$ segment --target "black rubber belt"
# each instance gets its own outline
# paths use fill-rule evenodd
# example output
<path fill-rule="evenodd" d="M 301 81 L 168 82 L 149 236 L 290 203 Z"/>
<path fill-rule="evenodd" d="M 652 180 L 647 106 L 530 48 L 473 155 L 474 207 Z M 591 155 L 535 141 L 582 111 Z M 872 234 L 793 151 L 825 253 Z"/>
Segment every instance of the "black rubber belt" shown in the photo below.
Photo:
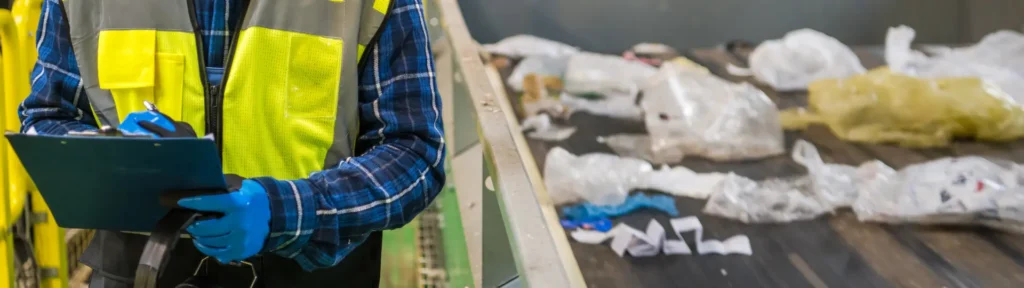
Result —
<path fill-rule="evenodd" d="M 192 210 L 182 209 L 173 209 L 158 222 L 157 226 L 151 234 L 148 241 L 145 246 L 139 263 L 136 271 L 134 285 L 135 288 L 155 288 L 161 273 L 161 268 L 165 266 L 168 262 L 183 230 L 200 216 L 200 213 Z"/>

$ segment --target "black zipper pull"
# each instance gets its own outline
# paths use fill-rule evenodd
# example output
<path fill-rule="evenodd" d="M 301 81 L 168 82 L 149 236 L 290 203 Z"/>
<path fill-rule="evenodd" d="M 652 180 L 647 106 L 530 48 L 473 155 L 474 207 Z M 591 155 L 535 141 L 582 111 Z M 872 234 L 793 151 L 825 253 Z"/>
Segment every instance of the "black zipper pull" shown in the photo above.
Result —
<path fill-rule="evenodd" d="M 210 95 L 215 97 L 212 98 L 215 100 L 218 98 L 219 98 L 220 90 L 220 89 L 219 85 L 210 85 Z M 216 108 L 218 104 L 219 101 L 214 101 L 210 101 L 213 102 L 214 107 Z"/>

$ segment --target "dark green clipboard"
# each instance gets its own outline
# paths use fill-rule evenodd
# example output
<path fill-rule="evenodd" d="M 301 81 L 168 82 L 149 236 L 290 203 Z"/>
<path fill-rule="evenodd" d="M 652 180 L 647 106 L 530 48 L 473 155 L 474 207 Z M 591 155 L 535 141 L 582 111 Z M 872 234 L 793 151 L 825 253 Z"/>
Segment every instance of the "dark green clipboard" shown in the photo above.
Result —
<path fill-rule="evenodd" d="M 216 145 L 213 140 L 188 138 L 159 139 L 147 138 L 29 135 L 21 134 L 6 134 L 7 138 L 51 210 L 58 225 L 67 228 L 100 229 L 145 232 L 150 232 L 170 208 L 160 205 L 160 195 L 166 192 L 190 190 L 224 190 L 226 186 Z"/>

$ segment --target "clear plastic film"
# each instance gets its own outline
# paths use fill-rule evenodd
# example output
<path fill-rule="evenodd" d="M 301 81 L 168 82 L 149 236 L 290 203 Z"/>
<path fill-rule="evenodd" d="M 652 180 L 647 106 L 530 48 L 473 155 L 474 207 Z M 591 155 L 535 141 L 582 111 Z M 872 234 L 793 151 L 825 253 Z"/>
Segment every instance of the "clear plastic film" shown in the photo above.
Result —
<path fill-rule="evenodd" d="M 560 104 L 564 106 L 568 113 L 585 112 L 594 115 L 602 116 L 639 122 L 643 117 L 643 111 L 636 103 L 635 98 L 613 97 L 588 98 L 565 93 L 560 95 Z"/>
<path fill-rule="evenodd" d="M 784 111 L 781 115 L 783 126 L 789 129 L 804 129 L 808 124 L 817 123 L 826 125 L 839 138 L 850 141 L 873 143 L 894 143 L 908 147 L 931 147 L 947 145 L 954 137 L 996 141 L 1012 140 L 1024 136 L 1024 109 L 993 86 L 977 78 L 949 78 L 923 79 L 892 72 L 885 68 L 878 68 L 867 73 L 849 78 L 823 80 L 812 83 L 809 90 L 809 109 L 795 109 Z"/>
<path fill-rule="evenodd" d="M 576 132 L 576 128 L 553 124 L 549 115 L 545 114 L 539 114 L 523 120 L 521 128 L 526 134 L 526 136 L 535 139 L 547 141 L 561 141 L 566 139 Z"/>
<path fill-rule="evenodd" d="M 857 179 L 857 168 L 848 165 L 828 164 L 823 162 L 814 146 L 800 139 L 794 146 L 792 157 L 798 163 L 805 166 L 808 171 L 807 175 L 782 179 L 774 178 L 758 182 L 735 174 L 730 174 L 716 187 L 704 209 L 704 213 L 738 220 L 747 223 L 764 223 L 787 222 L 813 219 L 842 207 L 848 207 L 858 198 Z"/>
<path fill-rule="evenodd" d="M 641 85 L 650 77 L 656 73 L 657 69 L 644 63 L 630 60 L 617 56 L 583 52 L 572 55 L 567 66 L 565 78 L 565 92 L 577 95 L 595 95 L 607 98 L 622 98 L 634 101 Z"/>
<path fill-rule="evenodd" d="M 571 55 L 579 52 L 578 48 L 559 42 L 530 35 L 516 35 L 503 39 L 497 43 L 482 45 L 484 49 L 490 53 L 514 57 L 543 56 L 558 57 Z"/>
<path fill-rule="evenodd" d="M 544 165 L 544 179 L 548 193 L 555 205 L 569 204 L 584 201 L 603 206 L 618 205 L 626 201 L 629 192 L 642 189 L 654 190 L 677 196 L 705 199 L 726 176 L 722 173 L 697 173 L 684 167 L 671 168 L 664 166 L 657 170 L 643 160 L 599 153 L 577 156 L 557 146 L 547 153 Z"/>
<path fill-rule="evenodd" d="M 630 158 L 624 158 L 613 155 L 599 153 L 577 156 L 559 147 L 555 147 L 547 154 L 543 172 L 547 191 L 555 205 L 574 203 L 584 200 L 596 205 L 618 205 L 624 202 L 629 192 L 642 184 L 642 173 L 653 171 L 653 167 L 648 163 L 642 160 Z"/>
<path fill-rule="evenodd" d="M 816 80 L 830 78 L 841 78 L 863 73 L 865 69 L 851 49 L 836 39 L 830 36 L 811 29 L 800 29 L 787 33 L 782 39 L 768 40 L 757 46 L 749 58 L 750 70 L 743 70 L 733 67 L 729 69 L 732 74 L 744 75 L 753 74 L 759 81 L 769 85 L 778 91 L 784 91 L 805 90 L 808 84 Z"/>
<path fill-rule="evenodd" d="M 550 56 L 531 56 L 522 60 L 515 68 L 507 80 L 507 85 L 515 91 L 524 91 L 524 78 L 528 75 L 532 74 L 541 76 L 562 78 L 564 76 L 569 57 L 567 56 L 554 57 Z"/>
<path fill-rule="evenodd" d="M 777 107 L 764 93 L 748 83 L 732 83 L 696 69 L 669 62 L 661 67 L 659 71 L 644 88 L 641 106 L 645 112 L 644 121 L 651 138 L 651 149 L 654 155 L 699 155 L 713 160 L 722 161 L 763 158 L 784 153 L 783 134 L 778 118 Z"/>
<path fill-rule="evenodd" d="M 990 34 L 977 44 L 969 47 L 948 50 L 933 57 L 927 57 L 923 53 L 912 50 L 911 45 L 916 32 L 905 25 L 889 29 L 886 39 L 885 58 L 891 70 L 909 75 L 927 78 L 962 77 L 977 77 L 988 81 L 997 86 L 1019 104 L 1024 104 L 1024 35 L 1011 31 L 1000 31 Z"/>
<path fill-rule="evenodd" d="M 616 134 L 614 135 L 598 137 L 597 142 L 605 144 L 610 148 L 618 155 L 625 157 L 637 158 L 646 160 L 654 164 L 666 164 L 677 163 L 683 159 L 684 155 L 682 149 L 661 149 L 656 154 L 652 149 L 651 136 L 644 134 Z"/>
<path fill-rule="evenodd" d="M 858 183 L 860 194 L 853 207 L 860 220 L 893 223 L 958 224 L 977 224 L 1018 233 L 1024 233 L 1024 186 L 1024 169 L 1014 163 L 977 157 L 961 157 L 957 158 L 945 158 L 909 166 L 897 172 L 881 163 L 875 163 L 867 169 L 860 169 Z"/>

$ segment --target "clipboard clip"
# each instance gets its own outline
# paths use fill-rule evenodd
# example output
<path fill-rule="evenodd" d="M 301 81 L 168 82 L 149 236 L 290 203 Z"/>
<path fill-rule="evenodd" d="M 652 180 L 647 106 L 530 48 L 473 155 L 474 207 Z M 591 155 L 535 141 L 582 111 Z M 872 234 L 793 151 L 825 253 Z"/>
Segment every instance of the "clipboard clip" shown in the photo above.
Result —
<path fill-rule="evenodd" d="M 92 137 L 96 136 L 105 137 L 122 137 L 145 138 L 152 138 L 152 136 L 143 134 L 124 134 L 118 129 L 108 125 L 104 125 L 99 128 L 99 131 L 92 131 L 78 132 L 74 131 L 68 132 L 68 136 L 83 136 Z M 148 101 L 143 101 L 143 104 L 148 111 L 159 112 L 155 104 Z"/>

